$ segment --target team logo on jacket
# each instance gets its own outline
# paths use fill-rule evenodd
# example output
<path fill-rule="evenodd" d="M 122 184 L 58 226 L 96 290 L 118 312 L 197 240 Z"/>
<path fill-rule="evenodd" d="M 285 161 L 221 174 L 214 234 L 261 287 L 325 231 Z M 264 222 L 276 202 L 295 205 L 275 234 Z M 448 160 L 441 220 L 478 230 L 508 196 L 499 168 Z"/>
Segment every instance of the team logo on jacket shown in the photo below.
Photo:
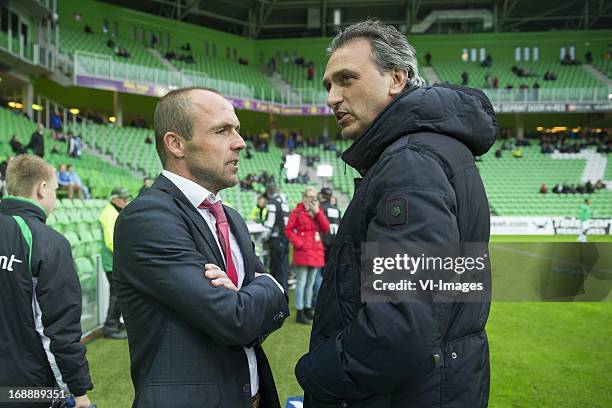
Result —
<path fill-rule="evenodd" d="M 13 264 L 16 263 L 22 263 L 24 262 L 20 260 L 15 257 L 15 255 L 11 255 L 11 257 L 5 256 L 0 256 L 0 269 L 12 272 L 13 270 Z"/>
<path fill-rule="evenodd" d="M 402 225 L 407 222 L 407 202 L 405 198 L 395 198 L 391 199 L 388 199 L 386 203 L 386 221 L 388 226 L 393 226 Z"/>

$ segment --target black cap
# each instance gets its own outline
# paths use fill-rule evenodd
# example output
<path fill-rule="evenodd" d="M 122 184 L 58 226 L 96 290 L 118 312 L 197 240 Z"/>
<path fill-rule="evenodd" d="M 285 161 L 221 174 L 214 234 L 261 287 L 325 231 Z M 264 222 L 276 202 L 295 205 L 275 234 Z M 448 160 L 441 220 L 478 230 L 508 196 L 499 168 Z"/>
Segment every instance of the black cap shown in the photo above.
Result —
<path fill-rule="evenodd" d="M 328 197 L 332 196 L 333 192 L 332 192 L 331 188 L 325 187 L 320 190 L 320 194 L 325 195 L 323 196 L 328 196 Z"/>

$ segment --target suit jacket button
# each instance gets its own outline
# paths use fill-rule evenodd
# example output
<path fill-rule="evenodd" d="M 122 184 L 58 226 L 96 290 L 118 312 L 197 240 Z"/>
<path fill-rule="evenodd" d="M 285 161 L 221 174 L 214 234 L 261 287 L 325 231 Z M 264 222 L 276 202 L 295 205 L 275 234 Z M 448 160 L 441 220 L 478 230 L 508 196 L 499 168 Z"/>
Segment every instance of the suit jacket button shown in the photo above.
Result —
<path fill-rule="evenodd" d="M 348 407 L 349 406 L 348 402 L 344 401 L 341 403 L 341 407 L 344 408 Z"/>
<path fill-rule="evenodd" d="M 242 388 L 243 392 L 247 393 L 250 392 L 251 386 L 250 388 L 250 384 L 244 384 Z"/>

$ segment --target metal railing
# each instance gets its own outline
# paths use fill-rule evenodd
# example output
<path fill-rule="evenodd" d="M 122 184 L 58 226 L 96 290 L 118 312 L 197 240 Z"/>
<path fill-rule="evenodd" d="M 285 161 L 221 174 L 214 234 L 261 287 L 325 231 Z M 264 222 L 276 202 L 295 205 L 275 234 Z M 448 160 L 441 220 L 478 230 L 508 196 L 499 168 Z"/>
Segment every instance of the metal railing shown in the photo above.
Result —
<path fill-rule="evenodd" d="M 271 86 L 267 88 L 259 88 L 240 83 L 210 77 L 203 73 L 185 70 L 181 71 L 173 71 L 157 68 L 147 67 L 114 60 L 111 56 L 77 51 L 74 58 L 75 75 L 84 75 L 93 77 L 125 81 L 131 81 L 135 83 L 176 88 L 195 85 L 209 87 L 216 89 L 229 97 L 253 99 L 285 105 L 326 105 L 327 91 L 312 88 L 290 88 L 283 92 L 279 92 Z M 611 101 L 612 88 L 603 86 L 587 88 L 583 87 L 569 88 L 511 89 L 482 89 L 493 103 L 607 103 Z"/>

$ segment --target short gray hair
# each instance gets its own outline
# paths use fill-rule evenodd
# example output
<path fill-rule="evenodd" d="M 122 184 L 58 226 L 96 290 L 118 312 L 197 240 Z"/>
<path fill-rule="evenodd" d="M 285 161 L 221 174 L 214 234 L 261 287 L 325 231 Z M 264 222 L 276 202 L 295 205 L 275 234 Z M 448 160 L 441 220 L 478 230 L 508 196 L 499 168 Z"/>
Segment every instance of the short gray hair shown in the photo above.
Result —
<path fill-rule="evenodd" d="M 408 78 L 406 84 L 410 87 L 419 87 L 426 84 L 425 80 L 419 75 L 418 66 L 415 49 L 408 42 L 405 36 L 397 30 L 394 26 L 382 24 L 378 19 L 369 19 L 352 25 L 351 25 L 340 31 L 333 39 L 326 51 L 329 57 L 338 49 L 348 44 L 349 42 L 360 39 L 366 39 L 370 41 L 373 61 L 381 75 L 393 69 L 406 70 Z"/>

